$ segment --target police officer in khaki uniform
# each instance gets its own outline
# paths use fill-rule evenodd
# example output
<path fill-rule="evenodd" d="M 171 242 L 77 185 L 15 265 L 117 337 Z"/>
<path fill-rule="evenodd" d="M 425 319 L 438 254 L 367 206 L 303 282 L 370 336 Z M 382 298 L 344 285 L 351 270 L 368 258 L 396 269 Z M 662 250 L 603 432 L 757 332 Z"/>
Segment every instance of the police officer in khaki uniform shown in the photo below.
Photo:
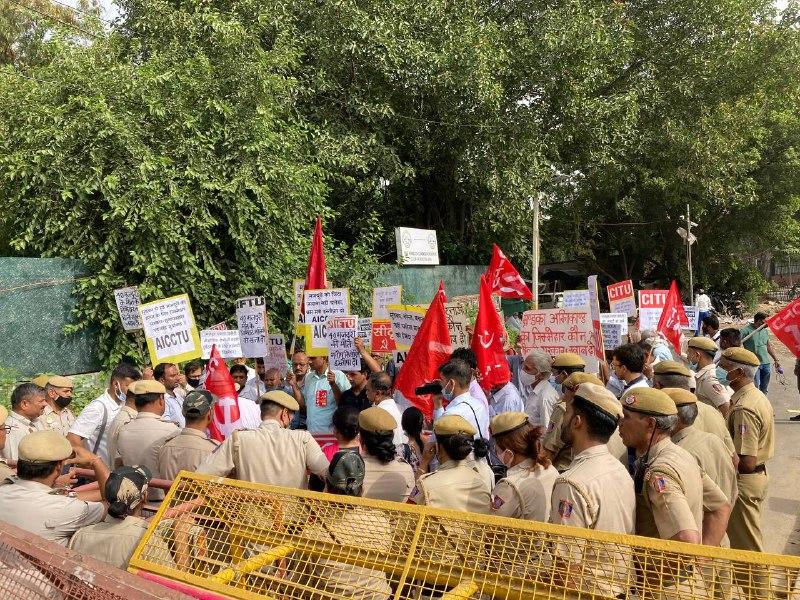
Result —
<path fill-rule="evenodd" d="M 206 433 L 211 421 L 211 409 L 217 398 L 207 390 L 194 389 L 187 394 L 182 405 L 182 412 L 187 426 L 179 433 L 163 444 L 157 451 L 157 471 L 158 477 L 169 480 L 173 480 L 181 470 L 194 471 L 217 447 L 219 443 L 209 438 Z"/>
<path fill-rule="evenodd" d="M 414 473 L 410 464 L 397 456 L 397 448 L 394 443 L 394 434 L 397 424 L 394 416 L 386 410 L 378 406 L 374 406 L 361 412 L 358 418 L 360 433 L 361 452 L 366 468 L 363 497 L 401 502 L 405 502 L 414 486 Z"/>
<path fill-rule="evenodd" d="M 622 395 L 623 418 L 620 422 L 620 432 L 625 445 L 635 449 L 637 457 L 634 481 L 637 495 L 636 528 L 637 535 L 718 546 L 725 532 L 730 506 L 724 493 L 701 469 L 692 455 L 672 442 L 669 435 L 677 420 L 677 408 L 671 398 L 662 391 L 651 388 L 634 388 Z"/>
<path fill-rule="evenodd" d="M 147 497 L 147 489 L 152 474 L 144 467 L 125 467 L 115 469 L 109 476 L 105 486 L 105 498 L 109 504 L 107 514 L 101 522 L 84 527 L 74 534 L 69 543 L 69 548 L 125 570 L 132 555 L 148 527 L 147 522 L 140 516 Z"/>
<path fill-rule="evenodd" d="M 591 383 L 602 385 L 601 380 L 592 374 L 577 372 L 571 374 L 562 381 L 562 394 L 552 413 L 550 421 L 542 441 L 544 455 L 549 458 L 555 468 L 561 473 L 569 467 L 573 456 L 572 449 L 562 441 L 562 428 L 568 400 L 572 399 L 578 386 L 583 383 Z"/>
<path fill-rule="evenodd" d="M 575 456 L 569 468 L 556 480 L 552 495 L 550 522 L 559 524 L 626 534 L 634 534 L 636 505 L 633 482 L 627 470 L 619 460 L 610 454 L 606 445 L 622 414 L 622 407 L 616 396 L 600 383 L 581 383 L 567 401 L 567 409 L 561 434 L 565 444 L 573 449 Z M 611 597 L 619 597 L 627 592 L 631 559 L 630 555 L 606 550 L 612 546 L 595 545 L 585 548 L 578 545 L 559 544 L 554 550 L 557 562 L 562 568 L 554 570 L 565 578 L 558 585 Z"/>
<path fill-rule="evenodd" d="M 8 411 L 4 406 L 0 405 L 0 452 L 5 445 L 8 432 L 10 430 L 10 426 L 5 424 L 9 415 Z M 4 459 L 0 459 L 0 485 L 10 483 L 15 475 L 15 471 L 10 467 L 8 465 Z"/>
<path fill-rule="evenodd" d="M 426 447 L 421 463 L 421 469 L 427 470 L 434 455 L 438 457 L 440 464 L 438 471 L 421 475 L 417 480 L 416 485 L 409 498 L 408 503 L 486 514 L 491 513 L 491 489 L 489 483 L 481 473 L 471 457 L 476 429 L 460 415 L 447 415 L 434 422 L 435 443 Z"/>
<path fill-rule="evenodd" d="M 3 521 L 66 547 L 73 533 L 82 527 L 99 522 L 105 516 L 105 505 L 101 502 L 89 502 L 53 492 L 56 480 L 65 466 L 70 464 L 93 469 L 103 495 L 109 473 L 108 468 L 100 457 L 83 448 L 75 449 L 76 457 L 72 459 L 73 449 L 65 437 L 53 431 L 36 431 L 22 438 L 18 450 L 17 478 L 12 484 L 0 486 L 0 513 Z"/>
<path fill-rule="evenodd" d="M 691 363 L 697 364 L 698 368 L 695 374 L 696 387 L 695 392 L 697 399 L 717 409 L 726 417 L 729 410 L 731 393 L 730 389 L 722 385 L 716 375 L 716 365 L 714 361 L 718 348 L 712 339 L 705 337 L 694 337 L 688 341 L 687 357 Z"/>
<path fill-rule="evenodd" d="M 766 396 L 754 386 L 753 379 L 761 363 L 756 355 L 742 347 L 731 347 L 723 352 L 720 361 L 720 367 L 728 373 L 727 379 L 734 392 L 731 398 L 731 409 L 728 416 L 728 425 L 739 457 L 738 472 L 738 498 L 731 515 L 728 532 L 732 548 L 757 551 L 763 551 L 761 524 L 761 507 L 766 496 L 769 478 L 764 463 L 774 455 L 774 419 L 772 407 Z"/>
<path fill-rule="evenodd" d="M 493 513 L 501 516 L 545 522 L 549 516 L 550 498 L 553 483 L 557 476 L 557 472 L 548 459 L 541 455 L 541 427 L 531 424 L 526 412 L 507 412 L 493 418 L 490 424 L 490 431 L 496 445 L 498 457 L 508 469 L 506 476 L 495 485 L 493 491 L 492 509 Z M 544 475 L 546 471 L 550 471 L 549 476 Z"/>
<path fill-rule="evenodd" d="M 65 436 L 76 419 L 69 406 L 73 398 L 73 382 L 67 377 L 55 375 L 50 377 L 44 387 L 47 404 L 40 419 L 47 430 L 54 430 Z"/>
<path fill-rule="evenodd" d="M 126 400 L 117 413 L 109 425 L 105 435 L 106 445 L 110 463 L 112 468 L 122 467 L 122 460 L 118 450 L 118 437 L 121 429 L 137 417 L 138 413 L 135 402 L 136 397 L 135 392 L 137 382 L 133 382 L 127 387 L 126 396 Z"/>
<path fill-rule="evenodd" d="M 260 396 L 262 423 L 259 428 L 234 431 L 198 468 L 196 472 L 228 477 L 235 468 L 236 479 L 307 490 L 308 484 L 306 469 L 321 477 L 326 475 L 329 463 L 318 444 L 307 430 L 288 430 L 294 414 L 299 410 L 298 402 L 282 390 L 274 390 Z"/>
<path fill-rule="evenodd" d="M 691 373 L 687 367 L 677 361 L 663 361 L 654 366 L 653 388 L 657 389 L 676 388 L 692 391 Z M 719 411 L 704 403 L 697 403 L 698 415 L 694 424 L 694 428 L 713 434 L 720 438 L 731 453 L 735 452 L 732 438 L 729 432 L 725 419 Z"/>
<path fill-rule="evenodd" d="M 566 352 L 555 356 L 552 363 L 551 372 L 555 378 L 556 384 L 563 384 L 564 380 L 572 374 L 585 371 L 586 364 L 583 358 L 576 353 Z"/>
<path fill-rule="evenodd" d="M 3 456 L 12 466 L 16 463 L 18 446 L 23 438 L 31 432 L 44 430 L 44 425 L 40 418 L 46 405 L 43 388 L 33 383 L 22 383 L 14 389 L 11 396 L 11 411 L 5 425 L 9 427 L 5 444 L 2 451 Z"/>

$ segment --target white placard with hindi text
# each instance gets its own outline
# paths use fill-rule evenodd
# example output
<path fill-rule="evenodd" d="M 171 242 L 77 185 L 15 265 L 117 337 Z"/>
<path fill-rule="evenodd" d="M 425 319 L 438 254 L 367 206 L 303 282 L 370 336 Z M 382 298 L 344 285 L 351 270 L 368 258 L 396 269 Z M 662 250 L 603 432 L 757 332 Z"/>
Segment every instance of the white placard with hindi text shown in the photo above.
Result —
<path fill-rule="evenodd" d="M 576 308 L 587 307 L 589 304 L 589 289 L 585 290 L 567 290 L 563 292 L 563 308 Z"/>
<path fill-rule="evenodd" d="M 393 305 L 388 307 L 389 316 L 392 324 L 392 330 L 396 343 L 397 349 L 402 350 L 409 349 L 426 314 L 426 309 L 412 305 Z"/>
<path fill-rule="evenodd" d="M 357 337 L 361 338 L 364 342 L 365 348 L 369 349 L 371 345 L 372 329 L 372 318 L 365 317 L 367 318 L 358 318 L 358 324 Z"/>
<path fill-rule="evenodd" d="M 568 309 L 564 308 L 531 310 L 523 313 L 522 327 L 518 339 L 523 355 L 532 350 L 541 350 L 553 357 L 561 353 L 572 352 L 582 356 L 587 363 L 587 371 L 596 370 L 598 363 L 593 342 L 594 336 L 592 320 L 588 308 Z"/>
<path fill-rule="evenodd" d="M 123 327 L 124 331 L 132 331 L 141 330 L 143 326 L 139 312 L 139 308 L 141 301 L 139 292 L 137 286 L 132 286 L 114 290 L 115 300 Z"/>
<path fill-rule="evenodd" d="M 604 345 L 604 350 L 612 350 L 625 343 L 628 329 L 628 314 L 620 312 L 618 313 L 600 313 L 600 321 L 603 333 Z"/>
<path fill-rule="evenodd" d="M 667 299 L 668 290 L 639 290 L 639 330 L 656 330 Z"/>
<path fill-rule="evenodd" d="M 199 335 L 196 327 L 190 302 L 187 293 L 139 305 L 139 310 L 151 360 L 153 365 L 168 361 L 177 363 L 201 357 L 202 350 Z"/>
<path fill-rule="evenodd" d="M 276 368 L 279 370 L 282 376 L 286 375 L 288 369 L 286 352 L 285 347 L 285 339 L 283 335 L 268 335 L 267 340 L 267 351 L 264 357 L 264 362 L 265 370 Z"/>
<path fill-rule="evenodd" d="M 445 311 L 447 323 L 453 349 L 469 347 L 469 337 L 466 329 L 468 321 L 464 304 L 452 302 L 453 303 L 445 303 Z"/>
<path fill-rule="evenodd" d="M 323 290 L 308 290 L 304 291 L 305 322 L 311 331 L 311 339 L 306 351 L 309 356 L 327 355 L 327 339 L 325 333 L 328 320 L 335 316 L 346 316 L 349 312 L 349 291 L 345 288 L 334 288 Z"/>
<path fill-rule="evenodd" d="M 402 291 L 402 286 L 379 287 L 373 289 L 372 306 L 372 317 L 379 320 L 388 320 L 389 318 L 387 307 L 390 305 L 398 305 L 401 303 Z"/>
<path fill-rule="evenodd" d="M 329 365 L 330 370 L 353 371 L 360 371 L 361 359 L 360 354 L 354 343 L 358 328 L 358 316 L 338 316 L 328 319 L 326 326 L 326 331 Z"/>
<path fill-rule="evenodd" d="M 227 359 L 237 358 L 242 356 L 242 349 L 240 343 L 239 331 L 230 329 L 226 330 L 215 330 L 208 329 L 200 331 L 200 335 L 202 350 L 202 359 L 209 359 L 212 347 L 215 344 L 222 358 Z"/>
<path fill-rule="evenodd" d="M 684 309 L 689 323 L 688 328 L 692 331 L 696 331 L 699 326 L 699 309 L 695 306 L 684 305 Z"/>
<path fill-rule="evenodd" d="M 268 329 L 265 298 L 261 295 L 241 298 L 236 300 L 236 313 L 241 344 L 242 356 L 249 358 L 264 357 L 267 353 L 267 333 Z"/>

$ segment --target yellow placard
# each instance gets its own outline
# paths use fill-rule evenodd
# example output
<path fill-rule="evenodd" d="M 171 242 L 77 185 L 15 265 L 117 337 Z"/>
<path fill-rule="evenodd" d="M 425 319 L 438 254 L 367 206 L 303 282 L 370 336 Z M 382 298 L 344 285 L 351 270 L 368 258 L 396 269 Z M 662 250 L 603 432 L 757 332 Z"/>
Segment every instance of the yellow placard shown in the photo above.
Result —
<path fill-rule="evenodd" d="M 163 362 L 172 362 L 177 363 L 199 358 L 203 353 L 199 334 L 195 321 L 188 293 L 175 296 L 139 305 L 139 309 L 151 362 L 153 366 Z"/>

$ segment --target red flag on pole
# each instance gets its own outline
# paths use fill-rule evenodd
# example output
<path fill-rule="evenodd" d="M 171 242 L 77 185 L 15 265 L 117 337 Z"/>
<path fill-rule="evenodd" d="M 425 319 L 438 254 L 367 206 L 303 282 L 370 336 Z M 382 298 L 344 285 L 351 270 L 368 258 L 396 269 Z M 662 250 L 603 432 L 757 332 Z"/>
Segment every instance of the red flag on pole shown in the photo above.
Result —
<path fill-rule="evenodd" d="M 438 368 L 449 359 L 452 349 L 444 306 L 444 293 L 437 291 L 414 339 L 406 359 L 395 380 L 395 388 L 403 394 L 407 400 L 417 407 L 431 420 L 433 412 L 433 405 L 430 395 L 420 396 L 415 395 L 415 389 L 438 378 Z"/>
<path fill-rule="evenodd" d="M 673 346 L 679 355 L 681 352 L 681 337 L 682 335 L 681 326 L 689 327 L 689 324 L 680 295 L 676 281 L 672 280 L 667 296 L 666 301 L 657 326 L 657 331 L 662 334 Z"/>
<path fill-rule="evenodd" d="M 784 343 L 787 347 L 796 357 L 800 358 L 800 297 L 791 302 L 783 309 L 774 315 L 768 318 L 766 322 L 768 326 L 779 340 Z"/>
<path fill-rule="evenodd" d="M 327 280 L 325 258 L 324 253 L 321 217 L 318 215 L 316 219 L 315 229 L 313 234 L 304 286 L 304 290 L 317 290 L 326 289 L 328 284 Z M 300 315 L 304 314 L 304 298 L 300 306 Z"/>
<path fill-rule="evenodd" d="M 215 345 L 213 344 L 210 355 L 210 359 L 206 367 L 203 385 L 205 389 L 218 397 L 213 408 L 211 424 L 209 426 L 209 432 L 212 438 L 218 441 L 222 441 L 240 426 L 240 414 L 237 394 L 234 383 L 224 359 L 221 356 Z"/>
<path fill-rule="evenodd" d="M 471 344 L 472 349 L 476 354 L 481 386 L 486 392 L 496 386 L 506 384 L 511 379 L 511 375 L 504 351 L 505 331 L 492 300 L 490 286 L 486 275 L 481 275 L 478 312 Z"/>
<path fill-rule="evenodd" d="M 491 292 L 499 294 L 503 298 L 517 298 L 527 300 L 531 300 L 533 296 L 531 291 L 527 286 L 518 271 L 503 253 L 497 244 L 493 244 L 493 255 L 487 271 Z"/>
<path fill-rule="evenodd" d="M 445 291 L 443 280 L 440 280 L 439 288 L 437 293 L 441 295 L 445 304 L 448 300 Z"/>

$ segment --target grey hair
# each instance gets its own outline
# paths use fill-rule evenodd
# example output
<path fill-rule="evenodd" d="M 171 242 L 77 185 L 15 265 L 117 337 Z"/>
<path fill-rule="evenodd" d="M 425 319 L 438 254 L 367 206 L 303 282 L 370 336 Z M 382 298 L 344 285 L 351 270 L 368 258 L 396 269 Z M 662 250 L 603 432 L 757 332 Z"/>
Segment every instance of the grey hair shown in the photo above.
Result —
<path fill-rule="evenodd" d="M 661 431 L 670 432 L 674 427 L 677 423 L 678 419 L 678 415 L 665 415 L 663 416 L 654 416 L 655 423 L 656 425 L 656 429 Z"/>
<path fill-rule="evenodd" d="M 550 373 L 551 369 L 552 359 L 548 353 L 540 350 L 531 350 L 525 357 L 525 363 L 530 359 L 536 368 L 541 373 Z"/>
<path fill-rule="evenodd" d="M 759 369 L 759 366 L 746 365 L 737 363 L 737 367 L 741 369 L 745 376 L 750 379 L 754 379 Z"/>
<path fill-rule="evenodd" d="M 656 373 L 653 377 L 654 382 L 659 384 L 665 388 L 677 388 L 686 390 L 690 390 L 690 378 L 683 375 L 670 373 Z"/>
<path fill-rule="evenodd" d="M 695 421 L 698 415 L 698 409 L 696 404 L 690 404 L 692 403 L 677 407 L 678 414 L 677 415 L 680 422 L 687 426 L 691 426 Z"/>

